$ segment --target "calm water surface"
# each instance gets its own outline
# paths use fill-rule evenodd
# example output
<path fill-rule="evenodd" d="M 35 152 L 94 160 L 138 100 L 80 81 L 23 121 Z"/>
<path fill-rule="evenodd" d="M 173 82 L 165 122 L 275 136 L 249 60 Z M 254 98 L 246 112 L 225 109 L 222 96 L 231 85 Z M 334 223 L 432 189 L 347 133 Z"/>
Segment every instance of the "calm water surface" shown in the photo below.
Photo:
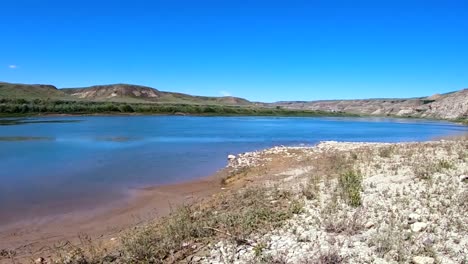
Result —
<path fill-rule="evenodd" d="M 0 224 L 44 213 L 63 213 L 83 208 L 91 208 L 104 205 L 110 201 L 122 197 L 130 188 L 189 180 L 208 175 L 225 166 L 227 154 L 256 150 L 280 144 L 285 145 L 312 144 L 325 140 L 391 142 L 427 140 L 436 137 L 468 132 L 468 128 L 451 123 L 398 119 L 313 118 L 215 117 L 134 116 L 130 117 L 63 117 L 26 119 L 21 122 L 0 122 L 0 145 Z"/>

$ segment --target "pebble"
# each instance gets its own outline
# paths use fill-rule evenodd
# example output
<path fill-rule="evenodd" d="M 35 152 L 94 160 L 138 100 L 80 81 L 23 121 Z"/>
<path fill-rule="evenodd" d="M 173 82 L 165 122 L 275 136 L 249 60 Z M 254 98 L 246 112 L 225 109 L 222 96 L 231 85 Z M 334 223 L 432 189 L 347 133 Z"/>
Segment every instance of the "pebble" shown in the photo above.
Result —
<path fill-rule="evenodd" d="M 434 240 L 430 237 L 426 237 L 422 240 L 422 244 L 427 247 L 432 246 L 434 244 Z"/>
<path fill-rule="evenodd" d="M 411 213 L 408 217 L 408 223 L 411 224 L 412 224 L 419 221 L 421 218 L 421 216 L 420 215 L 415 213 Z"/>
<path fill-rule="evenodd" d="M 417 257 L 413 257 L 412 262 L 415 264 L 431 264 L 435 263 L 435 259 L 430 257 L 422 256 L 415 256 Z"/>
<path fill-rule="evenodd" d="M 427 225 L 426 223 L 422 222 L 417 222 L 411 225 L 411 230 L 414 232 L 420 232 L 426 229 Z"/>
<path fill-rule="evenodd" d="M 45 263 L 45 259 L 41 257 L 40 257 L 36 259 L 35 262 L 37 264 L 41 264 Z"/>
<path fill-rule="evenodd" d="M 371 221 L 370 221 L 365 224 L 365 228 L 369 229 L 375 226 L 375 223 Z"/>
<path fill-rule="evenodd" d="M 462 175 L 459 177 L 460 181 L 461 182 L 468 182 L 468 175 Z"/>

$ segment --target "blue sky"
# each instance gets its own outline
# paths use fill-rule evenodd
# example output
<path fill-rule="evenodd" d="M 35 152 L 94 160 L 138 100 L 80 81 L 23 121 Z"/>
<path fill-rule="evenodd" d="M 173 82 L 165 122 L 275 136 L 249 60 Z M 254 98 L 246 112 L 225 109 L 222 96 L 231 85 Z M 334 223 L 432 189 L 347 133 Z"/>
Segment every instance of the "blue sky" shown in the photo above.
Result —
<path fill-rule="evenodd" d="M 468 0 L 414 1 L 311 1 L 239 1 L 220 0 L 206 1 L 159 0 L 105 1 L 47 1 L 3 0 L 0 4 L 0 81 L 27 83 L 47 83 L 61 87 L 78 87 L 96 84 L 127 83 L 146 85 L 162 90 L 214 96 L 231 95 L 259 101 L 337 99 L 387 97 L 411 97 L 451 91 L 468 87 Z"/>

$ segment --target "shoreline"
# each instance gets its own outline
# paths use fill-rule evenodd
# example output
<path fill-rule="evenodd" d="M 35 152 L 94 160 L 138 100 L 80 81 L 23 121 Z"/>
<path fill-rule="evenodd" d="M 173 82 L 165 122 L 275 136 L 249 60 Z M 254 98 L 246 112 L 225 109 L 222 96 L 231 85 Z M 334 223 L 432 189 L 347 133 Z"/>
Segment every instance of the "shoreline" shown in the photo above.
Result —
<path fill-rule="evenodd" d="M 182 113 L 137 113 L 132 113 L 76 113 L 78 114 L 70 113 L 65 114 L 55 113 L 20 114 L 0 114 L 0 120 L 3 118 L 7 119 L 16 118 L 30 118 L 65 117 L 129 117 L 136 116 L 159 117 L 174 117 L 178 116 L 185 117 L 266 117 L 289 118 L 297 117 L 298 118 L 352 118 L 358 119 L 362 118 L 364 119 L 368 118 L 371 119 L 373 118 L 415 120 L 420 121 L 441 122 L 445 122 L 458 125 L 465 127 L 468 126 L 468 120 L 464 119 L 445 119 L 421 117 L 401 116 L 388 116 L 370 115 L 346 113 L 342 115 L 310 115 L 306 114 L 302 115 L 277 115 L 255 114 L 251 115 L 239 114 L 204 114 Z"/>
<path fill-rule="evenodd" d="M 216 193 L 222 191 L 221 180 L 224 174 L 225 168 L 209 176 L 184 182 L 143 187 L 129 190 L 129 196 L 107 205 L 93 209 L 86 209 L 55 215 L 50 215 L 6 224 L 0 227 L 0 249 L 17 251 L 18 257 L 38 254 L 58 243 L 73 242 L 79 242 L 79 235 L 88 235 L 94 240 L 107 240 L 118 235 L 123 231 L 146 222 L 168 215 L 173 209 L 185 204 L 189 204 L 207 198 Z"/>
<path fill-rule="evenodd" d="M 96 214 L 88 213 L 69 214 L 62 217 L 46 221 L 31 223 L 25 226 L 11 227 L 7 229 L 0 229 L 0 250 L 5 249 L 17 251 L 17 258 L 35 256 L 50 258 L 53 254 L 53 250 L 48 249 L 59 242 L 68 241 L 79 244 L 79 234 L 88 234 L 96 242 L 115 246 L 122 232 L 134 229 L 156 221 L 181 205 L 188 204 L 210 204 L 214 198 L 225 193 L 229 197 L 238 190 L 245 190 L 248 186 L 255 188 L 266 185 L 271 186 L 280 184 L 281 188 L 290 189 L 297 193 L 313 166 L 310 161 L 334 153 L 362 153 L 358 156 L 363 159 L 373 158 L 375 162 L 384 164 L 385 172 L 398 173 L 398 168 L 385 165 L 384 161 L 391 158 L 396 148 L 402 148 L 404 153 L 414 155 L 428 148 L 436 149 L 455 146 L 460 151 L 456 144 L 466 144 L 466 138 L 459 143 L 452 143 L 446 140 L 393 143 L 347 142 L 325 141 L 313 146 L 287 147 L 282 146 L 244 153 L 228 157 L 229 161 L 228 165 L 224 168 L 210 176 L 186 182 L 135 189 L 128 200 L 117 206 L 100 212 Z M 215 251 L 224 247 L 223 244 L 211 244 L 212 253 L 202 253 L 216 255 Z M 370 177 L 382 169 L 378 164 L 369 171 Z M 361 164 L 364 168 L 369 169 L 368 164 Z M 397 183 L 402 176 L 397 176 Z M 377 175 L 379 180 L 386 182 Z M 419 150 L 414 152 L 412 148 Z M 462 151 L 457 154 L 462 155 Z"/>

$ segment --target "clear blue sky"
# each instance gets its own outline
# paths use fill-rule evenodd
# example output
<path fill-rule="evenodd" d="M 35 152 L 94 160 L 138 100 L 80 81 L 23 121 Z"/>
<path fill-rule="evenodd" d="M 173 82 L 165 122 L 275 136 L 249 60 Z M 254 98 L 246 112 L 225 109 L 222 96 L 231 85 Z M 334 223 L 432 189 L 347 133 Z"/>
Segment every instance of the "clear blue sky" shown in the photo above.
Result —
<path fill-rule="evenodd" d="M 128 1 L 71 0 L 49 1 L 1 0 L 0 5 L 0 81 L 26 83 L 46 83 L 62 87 L 78 87 L 96 84 L 127 83 L 146 85 L 162 90 L 214 96 L 226 94 L 262 101 L 386 97 L 410 97 L 450 91 L 468 87 L 468 0 L 383 1 L 298 1 L 292 0 L 276 1 L 182 0 Z"/>

